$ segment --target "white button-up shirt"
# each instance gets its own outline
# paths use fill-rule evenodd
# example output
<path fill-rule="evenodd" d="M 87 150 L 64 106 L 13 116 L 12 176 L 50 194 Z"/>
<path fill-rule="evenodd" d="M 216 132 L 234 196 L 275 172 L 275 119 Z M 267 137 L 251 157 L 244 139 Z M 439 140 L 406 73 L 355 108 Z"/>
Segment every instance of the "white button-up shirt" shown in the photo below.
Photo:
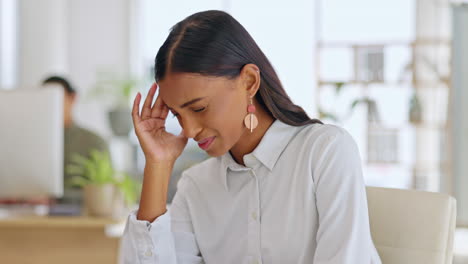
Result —
<path fill-rule="evenodd" d="M 377 264 L 381 262 L 371 238 L 365 189 L 358 150 L 354 141 L 346 131 L 336 126 L 317 124 L 295 127 L 276 120 L 267 131 L 256 149 L 243 157 L 245 166 L 237 164 L 229 153 L 217 158 L 211 158 L 185 171 L 178 183 L 178 189 L 169 211 L 151 223 L 137 220 L 135 211 L 129 217 L 121 244 L 120 263 L 150 263 L 173 264 L 178 263 L 237 264 L 241 263 L 276 264 Z"/>

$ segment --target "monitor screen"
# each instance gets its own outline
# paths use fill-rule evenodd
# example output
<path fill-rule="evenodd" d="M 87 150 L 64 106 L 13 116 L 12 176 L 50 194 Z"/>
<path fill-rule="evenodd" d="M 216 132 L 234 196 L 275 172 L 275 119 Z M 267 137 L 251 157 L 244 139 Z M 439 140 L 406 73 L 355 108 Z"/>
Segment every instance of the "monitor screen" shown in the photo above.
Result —
<path fill-rule="evenodd" d="M 6 91 L 0 91 L 0 199 L 15 198 L 32 198 L 45 195 L 53 197 L 61 197 L 63 193 L 63 90 L 56 87 L 52 88 L 40 88 L 18 89 Z"/>

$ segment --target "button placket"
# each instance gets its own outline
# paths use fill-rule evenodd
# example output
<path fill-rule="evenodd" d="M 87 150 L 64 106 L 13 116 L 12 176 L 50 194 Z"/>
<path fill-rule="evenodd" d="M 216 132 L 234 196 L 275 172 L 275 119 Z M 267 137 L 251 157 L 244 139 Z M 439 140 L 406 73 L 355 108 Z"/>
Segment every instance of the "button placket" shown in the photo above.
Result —
<path fill-rule="evenodd" d="M 251 263 L 257 263 L 261 264 L 261 234 L 260 203 L 260 199 L 259 180 L 255 173 L 253 169 L 248 170 L 252 176 L 254 183 L 252 187 L 252 191 L 250 195 L 249 202 L 249 207 L 248 232 L 249 242 L 248 253 L 251 257 Z"/>
<path fill-rule="evenodd" d="M 147 249 L 145 253 L 146 258 L 147 257 L 149 257 L 153 256 L 153 253 L 151 249 Z"/>
<path fill-rule="evenodd" d="M 252 212 L 252 218 L 255 222 L 257 219 L 257 214 L 254 210 L 254 212 Z"/>

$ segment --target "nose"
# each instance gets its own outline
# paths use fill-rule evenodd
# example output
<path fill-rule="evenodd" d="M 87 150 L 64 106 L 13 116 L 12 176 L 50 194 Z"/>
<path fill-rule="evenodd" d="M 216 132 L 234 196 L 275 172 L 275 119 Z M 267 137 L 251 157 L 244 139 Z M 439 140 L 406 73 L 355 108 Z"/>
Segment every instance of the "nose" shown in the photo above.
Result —
<path fill-rule="evenodd" d="M 196 120 L 188 118 L 181 118 L 181 124 L 183 131 L 183 135 L 188 138 L 194 138 L 198 135 L 201 130 L 201 127 Z"/>

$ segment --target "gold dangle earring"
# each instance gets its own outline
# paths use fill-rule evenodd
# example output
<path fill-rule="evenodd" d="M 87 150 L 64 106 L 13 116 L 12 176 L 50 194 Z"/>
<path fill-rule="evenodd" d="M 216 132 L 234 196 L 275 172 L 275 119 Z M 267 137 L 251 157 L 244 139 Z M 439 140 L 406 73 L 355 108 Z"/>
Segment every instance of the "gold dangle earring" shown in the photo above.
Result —
<path fill-rule="evenodd" d="M 258 126 L 258 120 L 254 113 L 255 113 L 256 109 L 255 104 L 254 106 L 253 101 L 251 97 L 250 100 L 250 104 L 249 104 L 247 109 L 248 113 L 244 120 L 244 123 L 247 128 L 250 129 L 251 134 L 255 128 Z"/>

